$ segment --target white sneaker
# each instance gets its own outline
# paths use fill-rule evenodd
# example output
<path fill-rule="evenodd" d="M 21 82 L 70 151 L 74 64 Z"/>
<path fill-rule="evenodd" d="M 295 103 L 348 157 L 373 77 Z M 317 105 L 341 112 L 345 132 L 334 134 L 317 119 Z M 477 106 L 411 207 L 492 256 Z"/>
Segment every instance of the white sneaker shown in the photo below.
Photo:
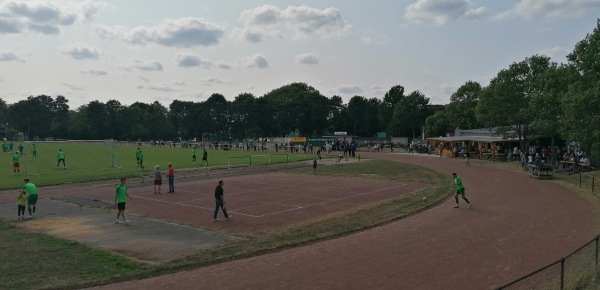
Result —
<path fill-rule="evenodd" d="M 131 221 L 129 220 L 125 220 L 125 224 L 127 225 L 130 224 Z"/>
<path fill-rule="evenodd" d="M 232 215 L 231 214 L 225 219 L 229 221 L 230 219 L 231 221 Z"/>
<path fill-rule="evenodd" d="M 459 205 L 456 205 L 452 208 L 459 208 Z"/>
<path fill-rule="evenodd" d="M 469 210 L 472 206 L 472 204 L 469 204 L 468 206 Z"/>
<path fill-rule="evenodd" d="M 33 215 L 29 215 L 28 218 L 28 219 L 32 219 L 33 217 Z"/>
<path fill-rule="evenodd" d="M 116 219 L 115 222 L 115 224 L 121 224 L 122 222 L 120 220 Z"/>
<path fill-rule="evenodd" d="M 213 219 L 213 222 L 218 222 L 220 220 L 217 219 Z"/>

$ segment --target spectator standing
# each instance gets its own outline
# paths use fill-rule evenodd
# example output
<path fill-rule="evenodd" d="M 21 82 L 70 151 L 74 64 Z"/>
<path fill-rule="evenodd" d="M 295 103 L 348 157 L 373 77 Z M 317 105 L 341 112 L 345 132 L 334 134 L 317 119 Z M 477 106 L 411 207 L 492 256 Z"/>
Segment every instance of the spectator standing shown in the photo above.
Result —
<path fill-rule="evenodd" d="M 154 182 L 154 194 L 161 194 L 160 189 L 161 191 L 162 181 L 162 176 L 159 165 L 156 165 L 154 171 L 153 170 Z M 158 187 L 158 192 L 157 190 Z"/>
<path fill-rule="evenodd" d="M 169 189 L 168 193 L 174 193 L 174 181 L 175 171 L 172 164 L 170 162 L 168 165 L 168 172 L 167 177 L 168 175 Z"/>

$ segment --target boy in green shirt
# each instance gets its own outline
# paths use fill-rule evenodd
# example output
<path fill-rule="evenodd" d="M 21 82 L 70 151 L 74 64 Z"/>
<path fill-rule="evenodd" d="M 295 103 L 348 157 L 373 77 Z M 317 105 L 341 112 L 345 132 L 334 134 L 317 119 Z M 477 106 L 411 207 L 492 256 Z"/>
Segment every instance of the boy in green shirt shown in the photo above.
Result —
<path fill-rule="evenodd" d="M 460 194 L 461 198 L 467 202 L 469 209 L 472 206 L 470 202 L 465 196 L 465 189 L 462 183 L 462 181 L 460 177 L 458 177 L 456 173 L 452 173 L 452 176 L 454 180 L 454 183 L 456 187 L 455 196 L 454 196 L 456 204 L 453 208 L 459 208 L 459 202 L 458 197 Z"/>
<path fill-rule="evenodd" d="M 122 222 L 118 220 L 121 215 L 125 224 L 129 224 L 131 220 L 127 220 L 125 216 L 125 207 L 127 198 L 128 196 L 131 200 L 132 198 L 127 192 L 127 187 L 125 184 L 126 180 L 123 176 L 120 180 L 120 184 L 116 187 L 115 204 L 117 205 L 118 213 L 115 222 L 117 224 L 121 224 Z"/>
<path fill-rule="evenodd" d="M 194 146 L 192 149 L 192 159 L 193 163 L 196 163 L 196 149 Z"/>
<path fill-rule="evenodd" d="M 15 152 L 12 158 L 13 167 L 13 171 L 15 175 L 16 174 L 20 172 L 19 168 L 20 166 L 20 156 L 19 152 Z"/>
<path fill-rule="evenodd" d="M 32 144 L 32 153 L 34 157 L 38 155 L 37 154 L 36 144 Z"/>
<path fill-rule="evenodd" d="M 63 164 L 63 168 L 66 168 L 65 159 L 65 155 L 64 150 L 63 152 L 60 148 L 57 154 L 57 168 L 58 168 L 61 161 L 62 161 Z"/>

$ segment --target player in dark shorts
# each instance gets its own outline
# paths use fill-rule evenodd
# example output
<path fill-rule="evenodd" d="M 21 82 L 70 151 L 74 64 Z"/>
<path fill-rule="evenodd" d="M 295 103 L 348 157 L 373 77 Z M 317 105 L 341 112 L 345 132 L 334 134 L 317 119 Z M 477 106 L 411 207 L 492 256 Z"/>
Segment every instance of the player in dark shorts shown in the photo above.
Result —
<path fill-rule="evenodd" d="M 209 154 L 207 152 L 204 148 L 203 151 L 203 157 L 201 165 L 205 164 L 204 163 L 205 161 L 207 166 L 208 166 L 208 162 L 207 158 L 208 159 L 207 155 Z"/>
<path fill-rule="evenodd" d="M 313 160 L 313 166 L 312 164 L 313 168 L 313 174 L 316 174 L 316 172 L 318 164 L 316 159 Z"/>
<path fill-rule="evenodd" d="M 456 173 L 452 173 L 452 175 L 456 187 L 455 196 L 454 196 L 456 204 L 453 208 L 459 208 L 459 200 L 458 198 L 459 194 L 462 198 L 462 199 L 466 201 L 468 205 L 468 208 L 471 208 L 472 205 L 465 195 L 465 189 L 462 183 L 462 181 L 460 177 L 458 177 Z"/>
<path fill-rule="evenodd" d="M 63 169 L 64 168 L 66 167 L 65 160 L 65 155 L 64 150 L 63 152 L 60 148 L 57 154 L 57 168 L 58 168 L 61 161 L 62 161 L 63 165 Z"/>
<path fill-rule="evenodd" d="M 118 213 L 115 222 L 117 224 L 121 224 L 122 222 L 118 219 L 121 215 L 125 224 L 129 224 L 131 222 L 125 218 L 125 207 L 127 198 L 128 196 L 131 200 L 133 198 L 127 194 L 127 187 L 125 184 L 126 180 L 123 176 L 120 180 L 120 184 L 116 187 L 115 202 L 117 205 Z"/>
<path fill-rule="evenodd" d="M 27 178 L 23 179 L 24 183 L 25 183 L 22 190 L 22 193 L 26 193 L 28 197 L 27 199 L 27 203 L 29 215 L 29 218 L 33 218 L 35 216 L 36 206 L 38 198 L 38 192 L 35 185 L 29 181 L 31 180 Z"/>

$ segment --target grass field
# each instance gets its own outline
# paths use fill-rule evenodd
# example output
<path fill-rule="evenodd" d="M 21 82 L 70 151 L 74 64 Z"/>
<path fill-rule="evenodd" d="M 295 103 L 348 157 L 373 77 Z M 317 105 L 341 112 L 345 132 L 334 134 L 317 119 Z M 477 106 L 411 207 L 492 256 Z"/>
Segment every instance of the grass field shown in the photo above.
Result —
<path fill-rule="evenodd" d="M 311 220 L 294 227 L 245 235 L 245 240 L 214 249 L 194 253 L 184 258 L 157 265 L 143 264 L 102 250 L 92 249 L 78 243 L 62 240 L 45 235 L 29 232 L 0 220 L 0 285 L 7 289 L 73 288 L 112 283 L 125 280 L 150 277 L 258 255 L 340 236 L 363 230 L 396 220 L 434 205 L 448 197 L 452 189 L 452 185 L 448 177 L 442 174 L 422 167 L 386 161 L 375 160 L 336 166 L 326 166 L 319 168 L 318 175 L 339 175 L 390 180 L 423 182 L 429 184 L 428 188 L 387 200 L 368 204 L 341 212 L 336 212 L 317 220 Z M 289 171 L 298 174 L 312 174 L 312 168 L 307 167 Z M 25 274 L 34 271 L 35 275 Z M 426 202 L 421 198 L 427 197 Z"/>
<path fill-rule="evenodd" d="M 21 186 L 24 175 L 38 186 L 44 185 L 57 184 L 116 178 L 126 176 L 150 175 L 156 165 L 160 165 L 162 171 L 166 172 L 167 164 L 172 163 L 176 170 L 192 169 L 201 167 L 202 149 L 197 149 L 197 163 L 192 162 L 192 150 L 187 148 L 151 147 L 147 146 L 141 147 L 144 157 L 144 164 L 145 170 L 140 170 L 137 166 L 135 155 L 137 147 L 124 145 L 86 144 L 52 143 L 37 143 L 37 156 L 32 156 L 30 144 L 26 148 L 25 155 L 21 157 L 21 174 L 13 174 L 12 163 L 12 154 L 1 155 L 5 169 L 0 171 L 0 189 L 14 188 Z M 207 150 L 210 167 L 241 166 L 258 165 L 314 159 L 315 155 L 311 154 L 285 153 L 242 151 Z M 57 160 L 56 156 L 59 149 L 64 150 L 66 157 L 66 169 L 62 164 L 57 168 Z M 112 150 L 116 151 L 113 158 Z M 248 156 L 254 156 L 251 160 Z"/>

